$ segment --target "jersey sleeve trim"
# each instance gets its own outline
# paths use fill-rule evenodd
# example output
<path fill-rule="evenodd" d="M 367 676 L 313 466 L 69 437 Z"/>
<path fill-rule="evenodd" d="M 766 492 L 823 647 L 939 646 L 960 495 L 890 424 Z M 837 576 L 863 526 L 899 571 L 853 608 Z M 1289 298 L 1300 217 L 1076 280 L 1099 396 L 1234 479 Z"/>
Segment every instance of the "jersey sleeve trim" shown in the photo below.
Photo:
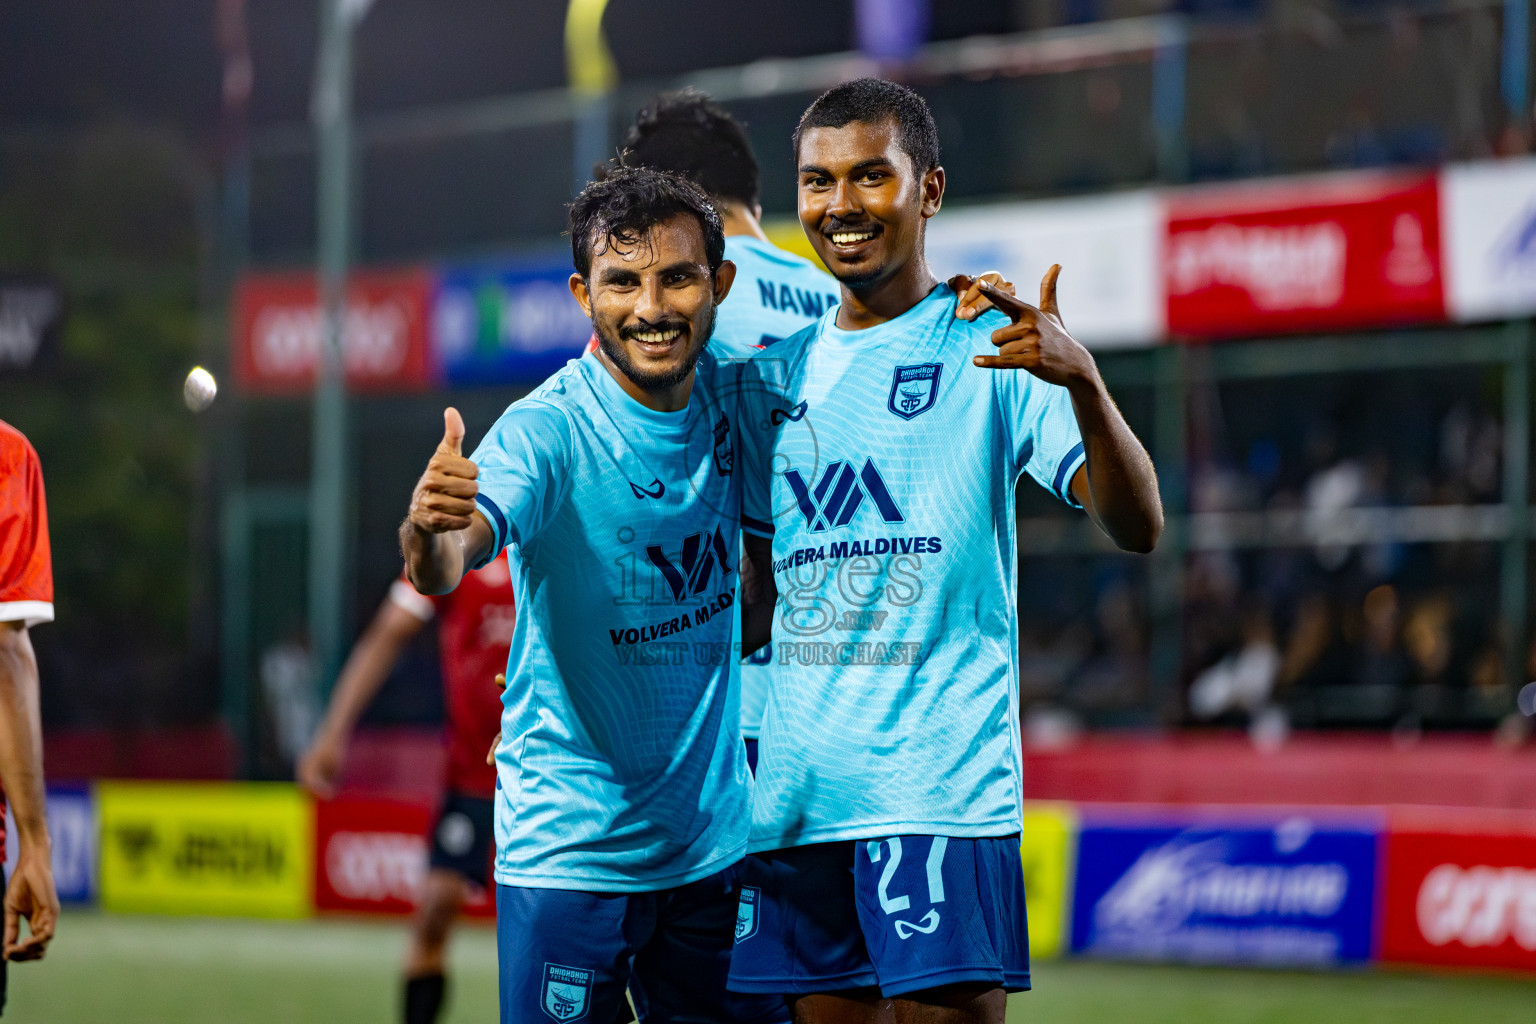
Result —
<path fill-rule="evenodd" d="M 391 602 L 424 623 L 432 620 L 435 616 L 435 607 L 432 601 L 418 592 L 405 580 L 397 580 L 392 583 L 388 596 Z"/>
<path fill-rule="evenodd" d="M 1078 442 L 1067 453 L 1060 463 L 1052 487 L 1063 500 L 1074 506 L 1079 505 L 1070 490 L 1070 482 L 1078 467 L 1084 464 L 1086 460 L 1083 442 Z"/>
<path fill-rule="evenodd" d="M 743 513 L 740 518 L 742 529 L 747 532 L 762 538 L 771 539 L 775 533 L 775 527 L 771 524 L 760 521 Z"/>
<path fill-rule="evenodd" d="M 0 602 L 0 622 L 20 622 L 26 627 L 54 621 L 54 607 L 51 602 L 43 601 L 27 600 L 24 601 Z"/>
<path fill-rule="evenodd" d="M 476 503 L 484 513 L 493 530 L 494 542 L 490 556 L 472 568 L 479 569 L 496 557 L 506 547 L 508 528 L 506 518 L 503 512 L 487 494 L 481 492 L 476 494 Z"/>

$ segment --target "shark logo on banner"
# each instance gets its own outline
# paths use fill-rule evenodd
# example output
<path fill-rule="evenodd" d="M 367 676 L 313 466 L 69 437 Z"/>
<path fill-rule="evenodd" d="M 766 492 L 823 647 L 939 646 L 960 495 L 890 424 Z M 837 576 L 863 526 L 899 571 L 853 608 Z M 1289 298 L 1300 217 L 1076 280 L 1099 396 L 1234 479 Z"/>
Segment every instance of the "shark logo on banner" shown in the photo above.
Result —
<path fill-rule="evenodd" d="M 542 1005 L 545 1012 L 556 1021 L 565 1022 L 578 1020 L 588 1013 L 595 971 L 544 963 Z"/>

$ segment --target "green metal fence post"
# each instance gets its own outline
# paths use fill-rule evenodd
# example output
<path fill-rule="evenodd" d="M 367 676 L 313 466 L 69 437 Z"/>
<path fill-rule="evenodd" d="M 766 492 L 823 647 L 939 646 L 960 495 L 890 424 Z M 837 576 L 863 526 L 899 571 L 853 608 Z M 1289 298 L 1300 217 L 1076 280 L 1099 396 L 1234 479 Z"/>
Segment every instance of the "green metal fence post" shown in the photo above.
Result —
<path fill-rule="evenodd" d="M 318 255 L 322 329 L 314 395 L 310 505 L 310 541 L 308 574 L 310 643 L 316 677 L 323 696 L 327 693 L 342 656 L 347 567 L 348 487 L 348 435 L 343 353 L 346 281 L 351 257 L 353 197 L 352 86 L 352 33 L 368 4 L 354 0 L 326 0 L 322 7 L 321 48 L 317 72 L 313 114 L 319 160 Z"/>

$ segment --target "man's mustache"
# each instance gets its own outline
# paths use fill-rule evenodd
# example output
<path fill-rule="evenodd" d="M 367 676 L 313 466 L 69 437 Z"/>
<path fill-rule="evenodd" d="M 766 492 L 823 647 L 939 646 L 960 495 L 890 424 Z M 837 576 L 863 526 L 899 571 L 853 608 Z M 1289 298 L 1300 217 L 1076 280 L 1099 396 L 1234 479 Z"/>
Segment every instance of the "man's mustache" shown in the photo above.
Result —
<path fill-rule="evenodd" d="M 867 219 L 850 222 L 831 215 L 823 224 L 821 230 L 824 235 L 842 231 L 880 230 L 879 225 Z"/>

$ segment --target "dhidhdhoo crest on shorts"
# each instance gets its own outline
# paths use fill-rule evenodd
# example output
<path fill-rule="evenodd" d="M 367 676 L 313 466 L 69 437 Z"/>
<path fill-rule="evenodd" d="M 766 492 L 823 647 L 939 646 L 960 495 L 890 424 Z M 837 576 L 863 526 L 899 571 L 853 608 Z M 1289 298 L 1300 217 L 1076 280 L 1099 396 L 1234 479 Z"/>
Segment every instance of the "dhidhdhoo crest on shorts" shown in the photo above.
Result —
<path fill-rule="evenodd" d="M 579 1020 L 588 1013 L 595 971 L 545 963 L 541 993 L 542 1008 L 551 1018 L 563 1022 Z"/>
<path fill-rule="evenodd" d="M 760 902 L 760 889 L 752 886 L 743 886 L 740 891 L 735 929 L 735 942 L 741 942 L 749 939 L 757 933 L 759 922 L 758 909 Z"/>

